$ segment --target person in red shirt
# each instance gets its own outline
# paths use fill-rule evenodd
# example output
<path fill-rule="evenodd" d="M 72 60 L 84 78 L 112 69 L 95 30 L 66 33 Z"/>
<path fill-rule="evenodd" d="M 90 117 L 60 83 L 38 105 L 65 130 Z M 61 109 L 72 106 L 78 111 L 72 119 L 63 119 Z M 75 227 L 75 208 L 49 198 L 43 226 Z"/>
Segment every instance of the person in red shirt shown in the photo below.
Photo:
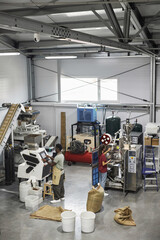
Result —
<path fill-rule="evenodd" d="M 107 177 L 107 165 L 110 161 L 111 160 L 107 161 L 106 157 L 106 153 L 110 151 L 112 149 L 110 148 L 106 151 L 105 152 L 106 148 L 105 145 L 101 144 L 99 147 L 98 153 L 99 165 L 99 182 L 101 186 L 105 189 L 105 185 Z M 103 195 L 107 196 L 108 194 L 106 193 Z"/>

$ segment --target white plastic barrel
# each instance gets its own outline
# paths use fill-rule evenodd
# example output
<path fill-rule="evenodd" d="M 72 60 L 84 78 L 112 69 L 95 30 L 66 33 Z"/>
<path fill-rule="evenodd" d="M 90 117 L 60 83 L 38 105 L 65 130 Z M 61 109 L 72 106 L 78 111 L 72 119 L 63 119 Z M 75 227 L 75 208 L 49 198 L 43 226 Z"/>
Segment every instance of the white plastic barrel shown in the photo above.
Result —
<path fill-rule="evenodd" d="M 95 213 L 94 213 L 90 211 L 84 211 L 86 212 L 82 212 L 81 215 L 81 231 L 85 233 L 89 233 L 94 231 L 95 227 Z"/>
<path fill-rule="evenodd" d="M 62 228 L 64 232 L 73 232 L 75 229 L 75 221 L 76 213 L 72 211 L 65 211 L 61 213 L 62 221 Z"/>
<path fill-rule="evenodd" d="M 28 193 L 31 188 L 30 184 L 26 181 L 24 181 L 20 183 L 19 188 L 19 194 L 20 200 L 21 202 L 25 202 L 25 199 L 27 195 L 28 197 Z"/>

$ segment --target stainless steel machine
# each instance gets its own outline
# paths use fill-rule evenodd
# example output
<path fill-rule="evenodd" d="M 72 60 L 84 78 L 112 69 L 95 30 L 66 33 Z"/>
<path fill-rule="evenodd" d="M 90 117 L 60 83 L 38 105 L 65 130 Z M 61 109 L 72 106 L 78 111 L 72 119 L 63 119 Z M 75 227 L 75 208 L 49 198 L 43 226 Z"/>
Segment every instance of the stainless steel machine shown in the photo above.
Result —
<path fill-rule="evenodd" d="M 23 163 L 23 160 L 20 154 L 20 152 L 26 148 L 27 147 L 26 145 L 28 141 L 27 138 L 31 136 L 38 136 L 35 139 L 34 144 L 35 142 L 40 145 L 38 146 L 44 147 L 45 141 L 47 134 L 46 135 L 46 130 L 41 130 L 39 126 L 39 125 L 34 124 L 36 123 L 36 118 L 39 114 L 40 112 L 37 110 L 32 110 L 32 108 L 30 107 L 25 107 L 25 112 L 21 112 L 18 117 L 17 126 L 14 130 L 13 134 L 14 142 L 14 148 L 15 152 L 14 153 L 14 157 L 15 167 L 18 167 L 19 164 Z"/>
<path fill-rule="evenodd" d="M 46 136 L 46 130 L 41 130 L 39 126 L 39 125 L 34 124 L 36 123 L 36 119 L 40 112 L 36 110 L 28 110 L 30 111 L 22 112 L 20 113 L 18 119 L 18 125 L 14 131 L 14 141 L 19 141 L 24 142 L 25 137 L 31 134 L 37 134 L 41 135 L 41 145 L 43 148 L 44 144 L 44 141 L 43 141 Z"/>
<path fill-rule="evenodd" d="M 120 129 L 115 135 L 115 139 L 108 145 L 111 147 L 110 156 L 107 156 L 111 159 L 111 163 L 108 166 L 108 177 L 109 181 L 106 182 L 106 187 L 108 188 L 121 189 L 124 191 L 136 191 L 141 187 L 142 181 L 142 175 L 141 177 L 142 169 L 142 145 L 132 145 L 131 142 L 130 132 L 131 132 L 134 126 L 134 125 L 130 123 L 129 119 L 127 119 L 126 122 L 123 127 L 123 133 Z M 117 133 L 119 133 L 119 139 L 116 139 Z"/>
<path fill-rule="evenodd" d="M 127 158 L 125 162 L 126 163 L 125 180 L 125 191 L 137 191 L 141 186 L 142 188 L 142 145 L 131 145 L 131 149 L 126 152 L 126 158 Z"/>

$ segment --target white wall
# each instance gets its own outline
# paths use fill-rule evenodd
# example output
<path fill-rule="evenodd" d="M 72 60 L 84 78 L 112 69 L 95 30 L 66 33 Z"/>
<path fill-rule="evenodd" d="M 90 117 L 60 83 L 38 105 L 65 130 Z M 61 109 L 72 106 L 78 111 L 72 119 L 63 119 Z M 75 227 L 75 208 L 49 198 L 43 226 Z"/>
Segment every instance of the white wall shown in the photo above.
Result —
<path fill-rule="evenodd" d="M 3 103 L 22 103 L 27 101 L 28 99 L 28 93 L 27 72 L 27 64 L 26 57 L 25 57 L 21 55 L 20 56 L 0 57 L 0 107 L 1 107 Z M 4 119 L 6 112 L 9 110 L 1 108 L 0 109 L 0 125 Z M 0 155 L 0 164 L 2 164 L 2 158 Z"/>
<path fill-rule="evenodd" d="M 87 59 L 65 60 L 61 61 L 61 74 L 68 75 L 74 77 L 87 77 L 108 78 L 114 75 L 121 74 L 117 76 L 118 82 L 118 91 L 138 97 L 150 100 L 150 58 L 137 58 L 121 58 L 117 59 L 113 58 L 109 59 Z M 67 135 L 71 135 L 71 125 L 77 121 L 76 104 L 68 105 L 61 104 L 61 105 L 56 104 L 52 104 L 49 106 L 44 102 L 45 106 L 40 103 L 34 103 L 34 108 L 40 110 L 40 114 L 36 121 L 42 125 L 40 126 L 47 130 L 48 134 L 58 135 L 60 140 L 60 112 L 66 112 Z M 45 70 L 37 68 L 35 76 L 40 78 L 35 81 L 40 84 L 36 86 L 38 87 L 38 94 L 45 89 L 46 95 L 54 91 L 50 86 L 57 86 L 57 78 L 52 73 L 48 73 L 50 78 L 47 81 L 47 73 L 44 73 Z M 118 99 L 118 103 L 145 104 L 147 103 L 133 98 L 129 97 L 119 94 Z M 117 112 L 116 110 L 116 115 L 120 117 L 123 122 L 128 117 L 135 117 L 144 114 L 144 112 Z M 42 61 L 38 63 L 44 67 L 55 70 L 56 65 L 54 65 L 55 61 Z M 145 126 L 148 121 L 149 123 L 149 115 L 138 118 L 138 122 Z M 44 81 L 46 82 L 51 81 L 52 77 L 53 85 L 46 84 L 44 89 L 40 83 Z M 101 123 L 103 118 L 102 110 L 98 110 L 98 119 Z M 106 118 L 111 115 L 110 109 L 106 114 Z M 146 64 L 147 65 L 140 68 L 139 67 Z M 45 74 L 46 78 L 45 80 L 43 76 Z M 131 69 L 135 69 L 131 71 Z"/>
<path fill-rule="evenodd" d="M 24 102 L 28 100 L 28 93 L 27 72 L 27 66 L 26 57 L 25 57 L 21 55 L 20 56 L 0 57 L 0 106 L 2 106 L 2 103 L 20 103 Z M 0 123 L 1 123 L 3 119 L 6 112 L 6 110 L 0 109 Z"/>
<path fill-rule="evenodd" d="M 42 103 L 34 102 L 33 104 L 32 102 L 33 109 L 39 110 L 40 111 L 40 115 L 38 116 L 36 120 L 38 124 L 40 124 L 41 129 L 45 129 L 47 132 L 47 134 L 57 136 L 59 137 L 58 141 L 60 141 L 61 131 L 60 133 L 61 119 L 61 112 L 66 112 L 66 121 L 67 131 L 67 135 L 70 135 L 71 133 L 71 124 L 77 122 L 77 118 L 76 111 L 77 106 L 76 104 L 72 104 L 72 105 L 67 107 L 63 105 L 58 104 L 46 103 Z"/>
<path fill-rule="evenodd" d="M 61 74 L 66 74 L 70 76 L 77 77 L 89 77 L 106 78 L 110 78 L 113 76 L 118 79 L 118 91 L 124 93 L 131 94 L 131 95 L 149 100 L 150 88 L 150 58 L 146 58 L 138 57 L 140 58 L 131 57 L 129 58 L 111 58 L 105 59 L 80 59 L 68 61 L 64 60 L 62 61 L 61 70 Z M 118 103 L 136 103 L 143 104 L 143 102 L 135 99 L 127 97 L 119 93 L 118 98 Z M 149 65 L 140 68 L 138 67 L 147 64 Z M 134 69 L 137 68 L 139 69 Z"/>
<path fill-rule="evenodd" d="M 57 61 L 55 60 L 36 60 L 35 62 L 34 60 L 34 64 L 35 82 L 35 96 L 36 98 L 52 94 L 54 94 L 54 95 L 40 99 L 40 101 L 57 101 L 58 99 L 58 90 L 57 71 Z"/>

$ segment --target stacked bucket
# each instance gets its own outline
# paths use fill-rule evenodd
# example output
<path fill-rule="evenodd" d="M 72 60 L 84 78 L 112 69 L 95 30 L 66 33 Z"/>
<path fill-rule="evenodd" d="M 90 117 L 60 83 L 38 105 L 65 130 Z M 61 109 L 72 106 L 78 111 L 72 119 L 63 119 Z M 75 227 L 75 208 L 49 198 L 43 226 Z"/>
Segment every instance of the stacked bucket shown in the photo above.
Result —
<path fill-rule="evenodd" d="M 88 211 L 84 211 L 86 212 L 82 212 L 80 216 L 81 218 L 81 231 L 85 233 L 90 233 L 94 231 L 95 227 L 95 213 Z M 76 213 L 72 211 L 66 211 L 61 214 L 62 220 L 62 228 L 64 232 L 73 232 L 75 229 L 75 227 Z"/>
<path fill-rule="evenodd" d="M 19 188 L 19 194 L 20 200 L 21 202 L 25 202 L 25 205 L 26 209 L 31 210 L 29 211 L 34 211 L 38 209 L 39 204 L 43 201 L 42 194 L 42 188 L 39 188 L 41 187 L 35 189 L 31 187 L 31 184 L 26 181 L 24 181 L 20 183 Z"/>

